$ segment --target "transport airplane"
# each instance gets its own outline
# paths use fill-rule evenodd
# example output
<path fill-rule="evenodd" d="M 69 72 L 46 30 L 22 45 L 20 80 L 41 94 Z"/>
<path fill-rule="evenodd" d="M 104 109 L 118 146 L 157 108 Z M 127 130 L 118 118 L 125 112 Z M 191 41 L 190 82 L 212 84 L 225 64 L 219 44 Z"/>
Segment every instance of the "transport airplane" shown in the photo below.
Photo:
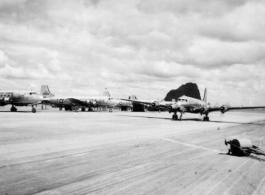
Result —
<path fill-rule="evenodd" d="M 219 112 L 224 113 L 229 110 L 250 109 L 265 108 L 265 106 L 249 107 L 229 107 L 225 105 L 221 106 L 220 108 L 218 107 L 211 107 L 211 106 L 207 101 L 207 90 L 206 88 L 204 92 L 204 96 L 203 100 L 198 100 L 200 99 L 193 98 L 186 96 L 181 96 L 176 102 L 172 101 L 173 102 L 159 101 L 149 102 L 143 101 L 139 101 L 124 99 L 122 100 L 151 105 L 153 107 L 157 106 L 160 107 L 164 107 L 168 109 L 169 113 L 173 113 L 172 118 L 174 120 L 182 120 L 182 117 L 184 113 L 191 113 L 204 115 L 203 121 L 209 121 L 209 117 L 208 116 L 210 112 L 217 111 L 221 111 Z M 178 111 L 180 114 L 180 116 L 177 115 Z"/>
<path fill-rule="evenodd" d="M 64 107 L 66 111 L 69 110 L 71 111 L 73 107 L 77 106 L 81 106 L 83 108 L 80 110 L 85 111 L 87 107 L 89 112 L 95 107 L 105 107 L 109 108 L 109 111 L 112 112 L 113 106 L 114 108 L 117 103 L 112 101 L 114 99 L 113 98 L 109 96 L 109 92 L 104 92 L 104 96 L 98 96 L 84 97 L 64 96 L 56 96 L 51 93 L 47 85 L 42 85 L 41 88 L 41 95 L 43 95 L 44 101 L 42 101 L 56 106 L 61 110 Z"/>
<path fill-rule="evenodd" d="M 116 103 L 115 107 L 120 108 L 122 112 L 123 111 L 131 110 L 132 108 L 133 107 L 131 102 L 126 101 L 118 99 L 113 99 L 112 101 Z"/>
<path fill-rule="evenodd" d="M 18 109 L 14 106 L 28 106 L 28 105 L 32 106 L 32 112 L 35 113 L 36 111 L 37 110 L 33 107 L 36 105 L 41 103 L 43 99 L 43 97 L 35 92 L 34 91 L 22 90 L 0 90 L 0 106 L 4 106 L 8 104 L 11 104 L 12 106 L 10 110 L 12 112 L 16 112 L 17 110 Z"/>

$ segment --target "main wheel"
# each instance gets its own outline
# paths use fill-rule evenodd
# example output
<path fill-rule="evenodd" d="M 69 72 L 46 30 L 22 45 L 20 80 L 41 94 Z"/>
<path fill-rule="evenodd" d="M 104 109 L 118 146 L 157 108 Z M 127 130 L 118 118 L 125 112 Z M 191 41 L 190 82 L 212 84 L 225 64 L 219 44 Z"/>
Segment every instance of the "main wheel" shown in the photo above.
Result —
<path fill-rule="evenodd" d="M 203 121 L 209 121 L 209 117 L 206 117 L 206 115 L 203 119 Z"/>
<path fill-rule="evenodd" d="M 35 113 L 36 111 L 36 109 L 34 108 L 32 108 L 32 113 Z"/>
<path fill-rule="evenodd" d="M 176 115 L 172 115 L 172 119 L 174 120 L 178 120 L 178 116 Z"/>
<path fill-rule="evenodd" d="M 12 112 L 16 112 L 17 110 L 13 105 L 10 110 Z"/>

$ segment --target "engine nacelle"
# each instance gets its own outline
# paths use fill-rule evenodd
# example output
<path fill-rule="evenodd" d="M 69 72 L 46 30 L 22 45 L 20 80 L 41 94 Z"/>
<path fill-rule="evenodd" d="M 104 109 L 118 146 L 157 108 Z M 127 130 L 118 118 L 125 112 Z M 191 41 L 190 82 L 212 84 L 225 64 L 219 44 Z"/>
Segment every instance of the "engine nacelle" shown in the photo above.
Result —
<path fill-rule="evenodd" d="M 171 110 L 176 110 L 180 107 L 178 106 L 179 105 L 173 104 L 169 106 L 168 109 Z"/>
<path fill-rule="evenodd" d="M 156 101 L 152 103 L 151 106 L 154 107 L 158 106 L 159 104 L 160 103 Z"/>
<path fill-rule="evenodd" d="M 228 106 L 224 106 L 224 105 L 220 107 L 220 112 L 223 113 L 224 113 L 228 111 Z"/>
<path fill-rule="evenodd" d="M 206 114 L 208 112 L 209 108 L 210 107 L 204 106 L 206 107 L 202 107 L 200 112 L 202 113 L 200 114 Z"/>
<path fill-rule="evenodd" d="M 11 99 L 9 97 L 5 97 L 1 99 L 0 100 L 3 104 L 11 102 Z"/>
<path fill-rule="evenodd" d="M 96 106 L 97 104 L 98 103 L 94 100 L 87 100 L 87 104 L 91 106 Z"/>
<path fill-rule="evenodd" d="M 4 99 L 5 102 L 9 102 L 10 100 L 10 98 L 6 97 Z"/>

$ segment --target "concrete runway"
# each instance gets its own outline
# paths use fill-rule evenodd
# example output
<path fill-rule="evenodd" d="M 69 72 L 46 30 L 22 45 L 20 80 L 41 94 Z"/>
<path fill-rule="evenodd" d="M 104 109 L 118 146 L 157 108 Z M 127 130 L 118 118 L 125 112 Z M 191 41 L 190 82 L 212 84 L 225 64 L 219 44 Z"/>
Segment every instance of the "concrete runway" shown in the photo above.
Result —
<path fill-rule="evenodd" d="M 229 112 L 224 115 L 217 113 L 210 113 L 210 122 L 203 122 L 200 115 L 185 114 L 182 121 L 173 121 L 170 114 L 154 112 L 139 113 L 115 111 L 111 113 L 107 112 L 68 112 L 51 109 L 42 111 L 38 110 L 34 115 L 29 108 L 18 108 L 19 112 L 13 113 L 9 112 L 9 107 L 0 108 L 0 194 L 122 194 L 254 194 L 265 194 L 265 157 L 253 155 L 249 157 L 238 157 L 227 155 L 228 147 L 223 144 L 226 137 L 247 138 L 251 139 L 254 144 L 265 150 L 264 139 L 265 133 L 265 113 Z"/>

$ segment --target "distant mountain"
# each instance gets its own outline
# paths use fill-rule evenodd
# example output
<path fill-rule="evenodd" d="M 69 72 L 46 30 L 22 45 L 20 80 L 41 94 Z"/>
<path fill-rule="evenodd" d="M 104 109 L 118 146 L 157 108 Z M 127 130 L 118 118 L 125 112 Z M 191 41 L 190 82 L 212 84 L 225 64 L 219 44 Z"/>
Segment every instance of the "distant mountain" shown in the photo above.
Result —
<path fill-rule="evenodd" d="M 184 95 L 187 96 L 198 99 L 202 100 L 201 99 L 200 93 L 198 87 L 196 83 L 186 83 L 186 84 L 181 86 L 177 89 L 174 90 L 174 89 L 168 92 L 164 100 L 167 101 L 172 101 L 172 99 L 173 99 L 177 100 L 179 97 Z"/>

